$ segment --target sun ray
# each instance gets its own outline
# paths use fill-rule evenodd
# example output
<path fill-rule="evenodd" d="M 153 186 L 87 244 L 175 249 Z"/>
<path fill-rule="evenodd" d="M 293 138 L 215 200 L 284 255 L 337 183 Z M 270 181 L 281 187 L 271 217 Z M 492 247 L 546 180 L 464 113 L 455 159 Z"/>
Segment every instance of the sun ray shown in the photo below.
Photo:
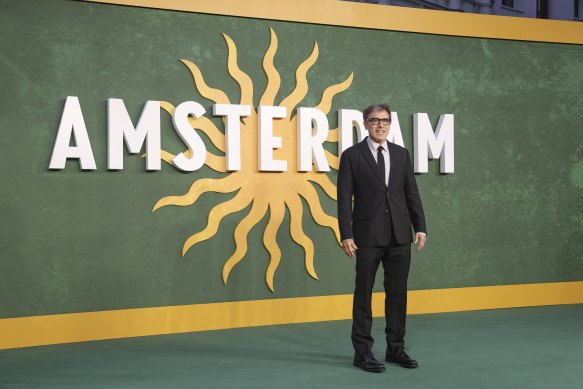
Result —
<path fill-rule="evenodd" d="M 338 142 L 339 139 L 338 134 L 338 128 L 334 129 L 330 129 L 327 137 L 326 142 Z"/>
<path fill-rule="evenodd" d="M 324 227 L 328 227 L 334 231 L 337 240 L 340 244 L 340 236 L 337 219 L 325 213 L 320 204 L 317 193 L 315 189 L 312 185 L 306 185 L 304 191 L 299 194 L 307 201 L 308 205 L 313 217 L 314 221 L 318 224 Z"/>
<path fill-rule="evenodd" d="M 232 256 L 225 262 L 223 269 L 223 280 L 224 284 L 227 284 L 228 278 L 231 271 L 243 258 L 247 252 L 247 236 L 252 227 L 256 225 L 264 216 L 267 210 L 268 203 L 265 201 L 258 201 L 257 199 L 253 201 L 253 205 L 249 213 L 237 226 L 234 233 L 234 237 L 236 245 L 236 249 Z"/>
<path fill-rule="evenodd" d="M 174 105 L 169 102 L 165 101 L 160 101 L 160 107 L 166 111 L 171 116 L 173 116 L 176 109 L 176 108 Z"/>
<path fill-rule="evenodd" d="M 308 177 L 308 181 L 309 180 L 318 184 L 331 199 L 336 200 L 337 198 L 337 191 L 336 187 L 328 177 L 329 176 L 321 174 L 315 173 Z"/>
<path fill-rule="evenodd" d="M 189 117 L 189 122 L 193 128 L 198 129 L 205 133 L 212 142 L 220 151 L 225 152 L 225 139 L 224 135 L 215 125 L 215 124 L 206 117 L 203 116 L 197 119 Z M 165 101 L 161 101 L 160 106 L 172 116 L 173 116 L 176 108 L 170 103 Z"/>
<path fill-rule="evenodd" d="M 288 207 L 290 215 L 290 232 L 293 240 L 304 249 L 305 254 L 304 259 L 306 270 L 311 277 L 317 280 L 319 279 L 314 267 L 314 246 L 312 241 L 303 231 L 302 223 L 303 207 L 299 197 L 295 194 L 294 194 L 285 201 Z"/>
<path fill-rule="evenodd" d="M 205 164 L 215 171 L 224 173 L 227 172 L 226 167 L 226 161 L 224 157 L 215 155 L 207 151 Z"/>
<path fill-rule="evenodd" d="M 207 151 L 206 156 L 205 165 L 218 172 L 226 172 L 226 162 L 224 157 L 215 155 Z M 164 150 L 161 150 L 161 159 L 171 165 L 174 165 L 173 159 L 177 156 Z M 184 152 L 186 158 L 191 158 L 191 149 Z M 145 153 L 142 157 L 146 157 Z"/>
<path fill-rule="evenodd" d="M 161 150 L 161 159 L 171 165 L 173 165 L 173 159 L 177 156 L 164 150 Z M 142 157 L 145 157 L 146 155 L 147 154 L 143 154 Z"/>
<path fill-rule="evenodd" d="M 266 283 L 271 292 L 274 292 L 274 276 L 281 259 L 281 251 L 277 243 L 276 237 L 284 216 L 285 210 L 284 203 L 278 202 L 274 204 L 270 204 L 270 213 L 269 220 L 264 232 L 263 239 L 264 244 L 270 255 L 270 261 L 267 268 L 265 276 Z"/>
<path fill-rule="evenodd" d="M 319 51 L 317 42 L 315 42 L 313 50 L 309 57 L 296 69 L 296 86 L 292 93 L 285 98 L 280 104 L 280 106 L 285 106 L 290 114 L 296 106 L 306 95 L 308 90 L 307 75 L 308 70 L 313 66 L 317 59 Z"/>
<path fill-rule="evenodd" d="M 352 82 L 353 78 L 353 72 L 347 78 L 347 79 L 341 83 L 336 84 L 328 87 L 324 92 L 321 100 L 319 104 L 315 108 L 327 114 L 329 113 L 331 107 L 332 101 L 335 95 L 349 88 Z"/>
<path fill-rule="evenodd" d="M 239 84 L 241 93 L 240 104 L 253 106 L 253 84 L 251 78 L 244 72 L 240 69 L 237 63 L 237 49 L 235 44 L 231 38 L 227 34 L 223 33 L 223 35 L 228 47 L 228 69 L 229 73 L 238 84 Z"/>
<path fill-rule="evenodd" d="M 328 163 L 330 167 L 334 169 L 334 170 L 338 170 L 339 168 L 339 158 L 327 150 L 324 150 L 325 155 Z"/>
<path fill-rule="evenodd" d="M 183 246 L 182 253 L 183 257 L 189 249 L 195 244 L 208 239 L 214 236 L 218 230 L 219 225 L 224 217 L 230 214 L 244 209 L 252 200 L 250 195 L 243 191 L 239 191 L 235 197 L 214 207 L 209 214 L 207 225 L 205 229 L 193 235 L 186 240 Z"/>
<path fill-rule="evenodd" d="M 280 75 L 274 65 L 274 59 L 278 46 L 278 40 L 277 36 L 272 28 L 270 28 L 271 40 L 270 45 L 264 56 L 263 63 L 263 67 L 267 77 L 267 85 L 263 95 L 260 100 L 259 105 L 267 105 L 272 106 L 274 103 L 276 95 L 279 90 L 281 81 Z"/>
<path fill-rule="evenodd" d="M 206 117 L 203 116 L 197 119 L 189 118 L 189 122 L 194 129 L 199 129 L 205 133 L 212 142 L 220 151 L 225 152 L 225 137 L 223 133 L 217 128 L 213 122 Z"/>
<path fill-rule="evenodd" d="M 196 88 L 202 96 L 216 103 L 221 104 L 228 104 L 230 103 L 229 99 L 225 93 L 221 90 L 209 87 L 204 80 L 201 72 L 195 64 L 190 61 L 182 59 L 181 62 L 188 67 L 193 77 L 195 84 Z"/>
<path fill-rule="evenodd" d="M 229 193 L 238 189 L 244 185 L 235 175 L 230 175 L 219 180 L 215 179 L 201 179 L 194 182 L 187 193 L 181 196 L 168 196 L 161 199 L 156 203 L 152 211 L 153 212 L 160 208 L 168 205 L 183 206 L 188 206 L 194 204 L 201 195 L 207 192 Z"/>

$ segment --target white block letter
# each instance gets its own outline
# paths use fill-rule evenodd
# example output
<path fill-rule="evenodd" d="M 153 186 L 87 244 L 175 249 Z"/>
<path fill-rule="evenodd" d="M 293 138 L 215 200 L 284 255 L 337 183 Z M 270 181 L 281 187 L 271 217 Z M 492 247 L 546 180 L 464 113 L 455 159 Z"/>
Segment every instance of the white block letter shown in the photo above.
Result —
<path fill-rule="evenodd" d="M 248 117 L 251 113 L 251 107 L 247 105 L 221 104 L 215 104 L 213 107 L 213 116 L 226 116 L 225 131 L 226 155 L 226 169 L 229 171 L 237 171 L 241 170 L 241 154 L 240 131 L 240 123 L 241 117 Z"/>
<path fill-rule="evenodd" d="M 191 101 L 186 101 L 177 106 L 173 116 L 173 123 L 176 130 L 183 141 L 190 150 L 192 155 L 188 159 L 184 153 L 179 154 L 173 158 L 173 164 L 180 170 L 189 172 L 194 171 L 203 166 L 206 160 L 206 148 L 199 134 L 194 130 L 189 121 L 189 114 L 199 119 L 206 111 L 199 103 Z"/>
<path fill-rule="evenodd" d="M 315 163 L 317 171 L 330 171 L 330 169 L 322 145 L 328 136 L 329 126 L 327 118 L 325 114 L 319 110 L 314 108 L 297 108 L 298 127 L 297 131 L 298 135 L 297 139 L 298 163 L 298 171 L 305 172 L 312 170 L 312 161 Z"/>
<path fill-rule="evenodd" d="M 435 134 L 434 133 L 430 122 L 427 113 L 416 113 L 414 116 L 414 171 L 417 173 L 428 173 L 428 158 L 435 159 L 440 157 L 440 173 L 454 173 L 454 114 L 441 114 L 439 120 Z"/>
<path fill-rule="evenodd" d="M 77 96 L 68 96 L 65 102 L 60 123 L 57 134 L 53 151 L 49 165 L 49 169 L 55 169 L 57 170 L 64 169 L 67 158 L 74 158 L 79 159 L 82 170 L 95 170 L 96 166 L 79 101 Z M 72 135 L 74 137 L 76 146 L 69 146 Z"/>
<path fill-rule="evenodd" d="M 129 152 L 134 154 L 139 153 L 145 140 L 146 140 L 146 170 L 161 170 L 160 153 L 160 101 L 147 101 L 142 111 L 136 129 L 133 125 L 125 106 L 123 100 L 109 98 L 108 103 L 108 169 L 112 170 L 123 169 L 123 146 L 124 140 Z"/>
<path fill-rule="evenodd" d="M 287 161 L 277 160 L 273 160 L 273 150 L 282 147 L 282 137 L 273 137 L 273 118 L 286 118 L 286 107 L 264 106 L 259 106 L 258 110 L 259 122 L 259 171 L 287 171 Z"/>
<path fill-rule="evenodd" d="M 391 112 L 391 121 L 389 133 L 387 140 L 392 143 L 405 147 L 403 139 L 399 121 L 397 112 Z"/>
<path fill-rule="evenodd" d="M 339 135 L 339 142 L 338 146 L 339 150 L 339 156 L 348 148 L 353 145 L 353 125 L 356 124 L 358 136 L 358 138 L 361 142 L 368 134 L 364 126 L 362 111 L 346 109 L 342 109 L 338 111 Z"/>

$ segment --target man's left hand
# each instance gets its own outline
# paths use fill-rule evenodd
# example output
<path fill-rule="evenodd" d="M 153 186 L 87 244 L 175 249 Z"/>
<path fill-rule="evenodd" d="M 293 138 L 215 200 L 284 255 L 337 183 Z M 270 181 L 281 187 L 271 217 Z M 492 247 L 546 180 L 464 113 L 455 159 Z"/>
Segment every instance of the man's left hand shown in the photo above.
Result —
<path fill-rule="evenodd" d="M 427 236 L 426 238 L 426 234 L 421 233 L 417 232 L 415 235 L 415 239 L 414 243 L 418 245 L 417 246 L 416 252 L 420 252 L 423 248 L 426 242 Z"/>

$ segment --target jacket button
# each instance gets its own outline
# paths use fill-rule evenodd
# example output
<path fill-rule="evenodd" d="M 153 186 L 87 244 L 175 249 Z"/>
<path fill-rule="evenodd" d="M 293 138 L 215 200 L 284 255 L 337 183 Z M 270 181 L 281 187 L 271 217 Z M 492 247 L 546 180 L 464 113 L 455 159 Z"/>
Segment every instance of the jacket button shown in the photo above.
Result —
<path fill-rule="evenodd" d="M 389 211 L 389 209 L 385 209 L 385 213 L 388 213 Z"/>

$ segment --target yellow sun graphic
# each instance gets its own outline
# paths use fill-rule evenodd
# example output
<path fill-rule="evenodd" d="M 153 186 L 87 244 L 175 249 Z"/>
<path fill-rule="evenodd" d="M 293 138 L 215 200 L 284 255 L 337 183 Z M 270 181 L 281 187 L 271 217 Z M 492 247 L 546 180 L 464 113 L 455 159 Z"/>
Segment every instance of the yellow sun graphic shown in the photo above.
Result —
<path fill-rule="evenodd" d="M 311 54 L 297 67 L 295 89 L 278 104 L 287 108 L 288 117 L 274 121 L 273 135 L 282 138 L 282 148 L 274 150 L 274 159 L 286 160 L 292 169 L 282 172 L 264 172 L 258 170 L 258 113 L 253 107 L 254 90 L 252 79 L 239 68 L 237 61 L 237 47 L 229 35 L 223 34 L 228 47 L 228 73 L 239 84 L 241 92 L 239 104 L 251 106 L 251 115 L 243 119 L 241 125 L 241 169 L 219 179 L 198 179 L 184 195 L 163 197 L 154 205 L 153 212 L 165 206 L 191 206 L 206 192 L 229 193 L 239 191 L 233 198 L 217 205 L 209 212 L 207 227 L 188 238 L 183 245 L 182 252 L 183 257 L 193 245 L 213 237 L 217 232 L 222 219 L 229 214 L 240 211 L 252 203 L 250 211 L 237 225 L 234 232 L 236 250 L 225 262 L 222 273 L 223 283 L 227 283 L 231 271 L 247 254 L 247 236 L 253 226 L 262 220 L 269 210 L 269 218 L 263 234 L 263 242 L 270 256 L 270 260 L 265 273 L 265 280 L 269 289 L 274 293 L 274 276 L 281 259 L 281 251 L 276 240 L 276 235 L 284 219 L 285 207 L 289 210 L 291 238 L 303 248 L 305 253 L 305 268 L 311 277 L 318 279 L 314 266 L 314 243 L 304 232 L 302 227 L 303 207 L 301 197 L 305 200 L 315 222 L 321 226 L 330 228 L 335 234 L 336 240 L 340 239 L 336 218 L 327 214 L 322 209 L 314 183 L 320 186 L 329 197 L 336 200 L 336 187 L 325 173 L 317 172 L 312 168 L 311 172 L 293 172 L 293 167 L 297 166 L 297 141 L 296 137 L 297 119 L 292 113 L 308 92 L 307 72 L 316 62 L 319 51 L 316 41 Z M 274 100 L 280 87 L 280 76 L 273 63 L 278 46 L 277 34 L 270 28 L 271 40 L 263 59 L 263 68 L 267 76 L 267 85 L 259 101 L 259 105 L 276 106 Z M 218 104 L 231 104 L 224 91 L 207 86 L 197 65 L 187 60 L 180 60 L 191 72 L 195 86 L 202 96 Z M 195 119 L 190 117 L 192 127 L 204 132 L 220 151 L 225 152 L 225 135 L 208 118 L 202 117 Z M 345 81 L 328 87 L 323 93 L 319 104 L 315 107 L 325 114 L 330 112 L 333 97 L 352 85 L 352 72 Z M 218 156 L 207 151 L 205 164 L 216 171 L 227 173 L 225 155 Z M 338 158 L 325 150 L 329 165 L 334 169 L 338 170 Z M 326 142 L 338 142 L 338 128 L 330 130 Z M 167 102 L 161 102 L 162 109 L 173 115 L 175 107 Z M 172 165 L 173 154 L 162 150 L 162 159 Z M 190 150 L 184 153 L 190 158 Z"/>

